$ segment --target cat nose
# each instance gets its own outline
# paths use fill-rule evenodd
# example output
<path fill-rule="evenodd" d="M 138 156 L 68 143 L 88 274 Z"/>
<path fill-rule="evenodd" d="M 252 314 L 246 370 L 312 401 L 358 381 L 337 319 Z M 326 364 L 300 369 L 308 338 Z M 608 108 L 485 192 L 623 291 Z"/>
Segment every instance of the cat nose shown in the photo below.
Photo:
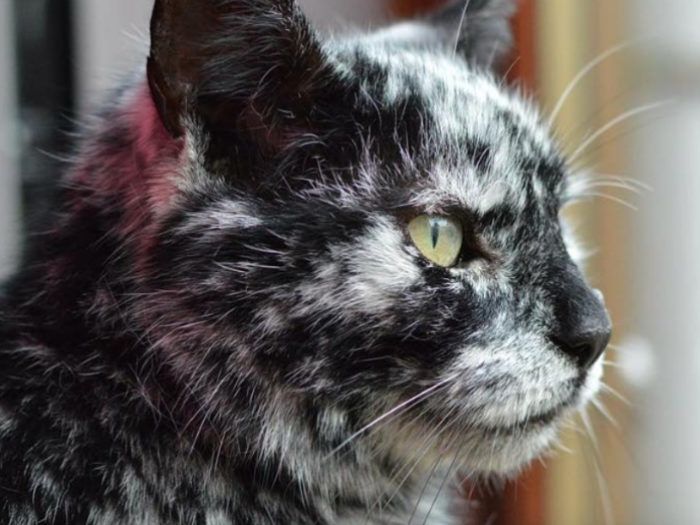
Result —
<path fill-rule="evenodd" d="M 575 361 L 581 369 L 587 369 L 598 359 L 608 345 L 611 335 L 611 322 L 603 302 L 601 293 L 597 290 L 586 289 L 585 291 L 581 290 L 575 297 L 571 297 L 557 313 L 557 327 L 550 335 L 550 340 Z"/>
<path fill-rule="evenodd" d="M 551 337 L 552 342 L 558 346 L 562 351 L 574 359 L 581 369 L 586 369 L 596 362 L 607 346 L 611 336 L 611 331 L 608 327 L 607 329 L 594 330 L 582 332 L 573 332 Z"/>

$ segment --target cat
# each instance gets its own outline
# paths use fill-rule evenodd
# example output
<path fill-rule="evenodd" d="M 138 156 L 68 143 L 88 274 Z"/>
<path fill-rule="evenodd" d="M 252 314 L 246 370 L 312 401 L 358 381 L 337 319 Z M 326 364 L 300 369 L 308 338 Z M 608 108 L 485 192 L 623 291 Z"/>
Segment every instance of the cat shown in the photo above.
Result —
<path fill-rule="evenodd" d="M 0 303 L 0 523 L 13 525 L 200 524 L 355 524 L 458 523 L 452 477 L 511 476 L 550 446 L 563 419 L 596 395 L 611 327 L 601 294 L 588 286 L 575 260 L 559 211 L 570 197 L 568 164 L 533 105 L 503 85 L 494 71 L 510 46 L 513 0 L 460 0 L 425 18 L 353 35 L 321 38 L 292 0 L 156 0 L 151 24 L 151 47 L 145 71 L 119 90 L 85 130 L 65 176 L 47 229 L 31 239 L 20 270 L 4 286 Z"/>

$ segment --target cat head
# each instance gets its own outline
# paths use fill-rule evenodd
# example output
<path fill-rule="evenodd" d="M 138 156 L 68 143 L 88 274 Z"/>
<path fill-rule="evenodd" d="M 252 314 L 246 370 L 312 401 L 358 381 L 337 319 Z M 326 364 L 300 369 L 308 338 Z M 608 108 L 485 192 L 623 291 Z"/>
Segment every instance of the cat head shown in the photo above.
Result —
<path fill-rule="evenodd" d="M 330 39 L 316 34 L 293 0 L 157 0 L 153 20 L 148 75 L 153 105 L 178 154 L 157 161 L 173 189 L 138 278 L 149 291 L 139 305 L 155 350 L 164 354 L 215 425 L 264 428 L 254 439 L 271 454 L 294 449 L 326 455 L 347 447 L 358 451 L 382 448 L 394 454 L 410 454 L 418 444 L 431 443 L 431 450 L 457 456 L 460 463 L 478 472 L 510 472 L 536 456 L 551 442 L 563 417 L 595 395 L 601 374 L 601 359 L 611 328 L 600 294 L 588 287 L 568 247 L 559 210 L 567 198 L 567 164 L 533 106 L 506 88 L 490 70 L 509 46 L 508 19 L 514 8 L 507 0 L 456 2 L 434 16 L 368 33 Z"/>

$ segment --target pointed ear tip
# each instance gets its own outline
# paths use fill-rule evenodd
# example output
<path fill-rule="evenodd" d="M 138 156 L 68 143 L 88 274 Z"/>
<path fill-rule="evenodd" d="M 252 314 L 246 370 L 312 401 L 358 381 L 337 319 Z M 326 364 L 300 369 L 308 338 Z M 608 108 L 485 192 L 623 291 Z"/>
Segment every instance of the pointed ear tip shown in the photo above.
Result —
<path fill-rule="evenodd" d="M 157 50 L 158 44 L 160 44 L 163 37 L 163 29 L 165 22 L 165 11 L 167 2 L 164 0 L 155 0 L 151 11 L 151 15 L 149 25 L 150 49 L 150 56 L 152 57 L 157 54 Z"/>
<path fill-rule="evenodd" d="M 510 16 L 514 14 L 519 9 L 520 0 L 479 0 L 477 5 L 473 6 L 476 11 L 481 10 L 488 11 L 492 10 L 496 14 Z M 473 2 L 476 0 L 470 0 Z"/>
<path fill-rule="evenodd" d="M 457 23 L 466 15 L 486 14 L 490 18 L 509 18 L 516 13 L 519 7 L 519 0 L 449 0 L 440 6 L 436 11 L 428 14 L 428 18 L 437 21 L 441 21 L 444 23 Z"/>
<path fill-rule="evenodd" d="M 520 6 L 520 0 L 500 0 L 503 5 L 503 9 L 508 15 L 512 15 L 516 13 Z"/>

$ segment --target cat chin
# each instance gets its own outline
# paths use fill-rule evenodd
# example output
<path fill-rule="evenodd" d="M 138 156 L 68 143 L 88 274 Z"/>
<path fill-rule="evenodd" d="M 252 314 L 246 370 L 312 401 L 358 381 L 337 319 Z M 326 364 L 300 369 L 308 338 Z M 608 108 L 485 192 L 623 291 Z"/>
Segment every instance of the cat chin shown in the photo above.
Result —
<path fill-rule="evenodd" d="M 544 455 L 557 440 L 560 427 L 577 411 L 583 410 L 595 396 L 599 390 L 603 373 L 604 356 L 601 356 L 595 364 L 589 369 L 583 382 L 573 401 L 565 406 L 534 418 L 528 422 L 499 428 L 484 428 L 470 436 L 469 454 L 461 460 L 464 472 L 469 473 L 476 477 L 491 477 L 495 476 L 509 478 L 517 475 L 534 460 Z"/>
<path fill-rule="evenodd" d="M 562 424 L 571 418 L 575 412 L 582 410 L 595 396 L 600 388 L 604 357 L 602 357 L 588 370 L 579 387 L 572 395 L 551 409 L 533 416 L 525 420 L 521 419 L 495 426 L 485 426 L 482 421 L 463 421 L 441 437 L 435 451 L 426 458 L 424 465 L 429 467 L 439 461 L 453 466 L 460 465 L 460 471 L 469 477 L 480 478 L 510 478 L 519 474 L 528 464 L 547 453 L 556 441 Z M 409 433 L 403 433 L 402 448 L 404 453 L 414 453 L 418 444 L 424 447 L 425 439 L 412 446 Z M 423 433 L 430 435 L 429 429 L 423 429 Z"/>
<path fill-rule="evenodd" d="M 561 418 L 545 425 L 535 425 L 531 428 L 522 428 L 518 430 L 506 429 L 499 431 L 495 429 L 484 430 L 478 435 L 473 437 L 473 444 L 468 455 L 461 459 L 462 470 L 470 476 L 478 477 L 514 477 L 526 466 L 549 450 L 557 438 Z"/>
<path fill-rule="evenodd" d="M 486 479 L 515 476 L 528 464 L 545 453 L 556 440 L 559 428 L 573 409 L 568 408 L 560 413 L 541 421 L 537 420 L 508 427 L 496 428 L 489 428 L 470 425 L 461 429 L 456 427 L 449 431 L 445 429 L 437 442 L 433 442 L 432 450 L 426 451 L 426 441 L 430 441 L 433 434 L 429 429 L 423 429 L 422 433 L 407 431 L 398 431 L 393 435 L 402 437 L 392 443 L 394 456 L 415 463 L 417 450 L 422 454 L 417 465 L 419 471 L 429 472 L 439 465 L 448 470 L 457 470 L 469 478 Z"/>

